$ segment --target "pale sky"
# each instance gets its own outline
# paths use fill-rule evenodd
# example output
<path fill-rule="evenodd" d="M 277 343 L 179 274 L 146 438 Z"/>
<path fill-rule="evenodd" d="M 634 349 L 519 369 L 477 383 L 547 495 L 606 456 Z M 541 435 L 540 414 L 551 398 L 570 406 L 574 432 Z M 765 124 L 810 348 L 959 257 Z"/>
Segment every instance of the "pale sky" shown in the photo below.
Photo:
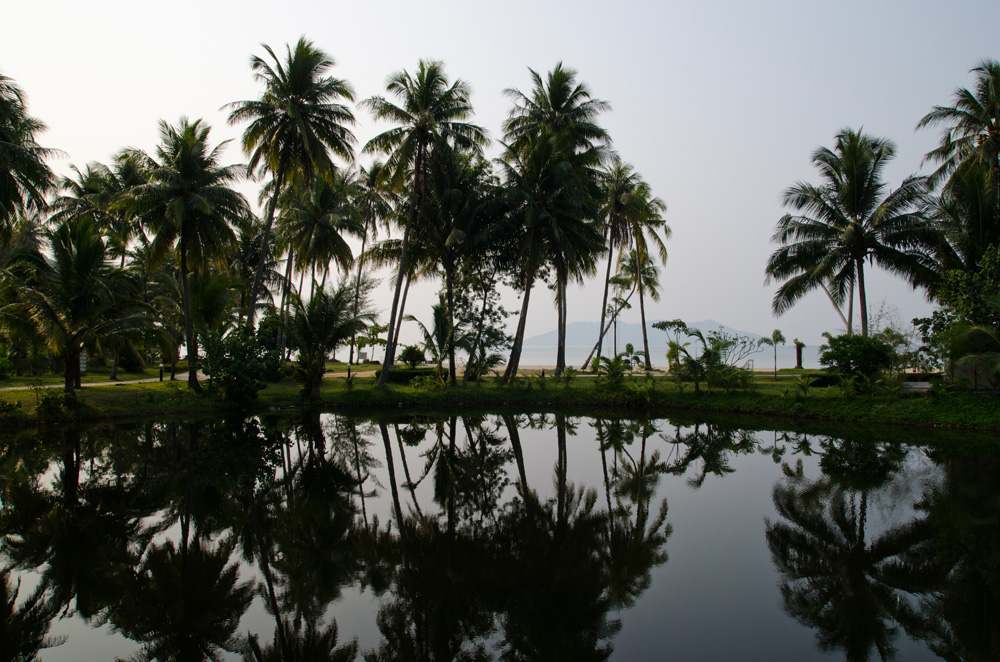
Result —
<path fill-rule="evenodd" d="M 923 0 L 704 2 L 455 2 L 215 1 L 158 3 L 107 1 L 38 0 L 8 4 L 0 13 L 0 72 L 16 81 L 28 95 L 31 114 L 49 125 L 39 142 L 67 154 L 52 164 L 60 175 L 94 160 L 106 163 L 125 145 L 154 151 L 159 119 L 205 118 L 215 141 L 238 137 L 243 127 L 227 127 L 223 104 L 258 97 L 261 88 L 253 79 L 248 60 L 266 43 L 279 53 L 303 34 L 337 61 L 333 74 L 352 83 L 358 100 L 383 93 L 386 76 L 399 69 L 415 70 L 419 58 L 443 60 L 450 78 L 460 77 L 471 83 L 477 122 L 497 138 L 511 105 L 501 92 L 508 87 L 530 90 L 529 67 L 544 73 L 560 61 L 576 70 L 595 96 L 611 103 L 613 110 L 601 118 L 623 160 L 632 163 L 669 207 L 665 217 L 673 230 L 661 301 L 648 307 L 647 319 L 717 320 L 732 327 L 768 335 L 773 328 L 814 345 L 823 331 L 839 331 L 840 321 L 822 293 L 812 294 L 779 319 L 770 312 L 775 285 L 764 286 L 764 264 L 775 247 L 769 239 L 783 211 L 779 195 L 798 180 L 819 182 L 809 156 L 819 145 L 830 146 L 837 131 L 848 126 L 896 141 L 898 152 L 886 175 L 890 187 L 921 170 L 922 157 L 939 141 L 937 131 L 914 132 L 914 125 L 935 105 L 951 105 L 954 89 L 974 84 L 969 70 L 985 58 L 994 58 L 1000 2 L 960 0 L 946 3 Z M 873 311 L 886 299 L 904 321 L 932 310 L 921 295 L 889 275 L 873 273 L 867 285 Z M 597 320 L 601 301 L 598 279 L 570 291 L 569 320 Z M 527 335 L 545 332 L 556 326 L 551 294 L 544 286 L 534 291 Z M 426 320 L 435 285 L 419 290 L 406 311 Z M 383 129 L 358 108 L 360 144 Z M 235 143 L 227 152 L 229 163 L 244 160 Z M 638 321 L 637 308 L 624 321 Z"/>

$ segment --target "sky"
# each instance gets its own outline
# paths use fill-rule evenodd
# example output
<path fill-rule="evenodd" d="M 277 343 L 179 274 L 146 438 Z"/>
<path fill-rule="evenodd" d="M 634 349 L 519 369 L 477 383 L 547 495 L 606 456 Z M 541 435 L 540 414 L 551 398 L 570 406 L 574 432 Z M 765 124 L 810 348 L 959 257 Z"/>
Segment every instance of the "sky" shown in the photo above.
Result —
<path fill-rule="evenodd" d="M 224 104 L 260 96 L 248 62 L 268 43 L 278 54 L 304 34 L 337 62 L 332 74 L 351 83 L 359 100 L 384 93 L 387 75 L 402 69 L 413 71 L 420 59 L 442 60 L 448 75 L 470 83 L 477 122 L 497 138 L 511 106 L 504 89 L 530 90 L 529 67 L 544 74 L 560 62 L 574 69 L 595 97 L 609 102 L 613 110 L 600 118 L 622 159 L 634 165 L 667 206 L 669 263 L 661 271 L 662 299 L 647 306 L 647 319 L 716 320 L 737 329 L 768 335 L 773 328 L 816 345 L 824 331 L 839 332 L 842 323 L 823 293 L 812 293 L 778 319 L 770 310 L 776 284 L 765 284 L 764 265 L 776 246 L 769 241 L 783 210 L 780 194 L 797 181 L 819 182 L 809 156 L 848 126 L 896 142 L 898 155 L 886 170 L 886 182 L 894 187 L 909 174 L 930 172 L 922 157 L 939 142 L 938 130 L 913 130 L 933 105 L 951 105 L 954 90 L 974 84 L 970 69 L 1000 53 L 989 50 L 1000 24 L 1000 2 L 959 0 L 947 3 L 916 0 L 638 2 L 549 2 L 544 0 L 485 3 L 449 1 L 397 2 L 175 0 L 169 4 L 102 0 L 10 2 L 0 15 L 0 73 L 13 79 L 28 96 L 29 112 L 48 126 L 39 143 L 64 153 L 51 163 L 59 175 L 93 161 L 106 162 L 125 146 L 155 151 L 160 119 L 205 118 L 214 141 L 234 140 L 225 150 L 228 164 L 245 160 L 237 145 L 242 126 L 227 126 Z M 871 311 L 883 307 L 904 324 L 933 310 L 924 297 L 890 274 L 866 274 Z M 596 278 L 570 290 L 568 302 L 569 321 L 597 321 L 600 310 L 600 283 Z M 530 336 L 556 327 L 550 291 L 535 290 L 526 333 Z M 438 286 L 428 283 L 416 289 L 406 310 L 426 320 Z M 386 128 L 357 108 L 359 146 Z M 387 311 L 391 296 L 384 285 L 375 296 Z M 415 327 L 404 331 L 402 342 L 415 341 Z M 247 184 L 244 193 L 256 201 L 255 185 Z M 517 310 L 520 302 L 511 294 L 507 308 Z M 637 322 L 637 309 L 622 317 Z"/>

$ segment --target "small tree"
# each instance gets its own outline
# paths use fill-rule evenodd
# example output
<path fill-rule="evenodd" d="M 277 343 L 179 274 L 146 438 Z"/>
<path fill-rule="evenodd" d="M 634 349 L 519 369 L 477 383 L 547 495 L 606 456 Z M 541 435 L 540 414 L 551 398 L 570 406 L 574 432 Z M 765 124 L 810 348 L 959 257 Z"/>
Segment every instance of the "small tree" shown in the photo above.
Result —
<path fill-rule="evenodd" d="M 343 285 L 331 294 L 321 290 L 305 305 L 297 297 L 293 299 L 293 315 L 286 326 L 290 346 L 299 351 L 296 370 L 304 384 L 303 393 L 306 399 L 315 400 L 320 398 L 320 388 L 325 370 L 326 360 L 338 346 L 350 342 L 351 338 L 363 331 L 370 315 L 364 314 L 356 316 L 353 312 L 353 293 Z"/>
<path fill-rule="evenodd" d="M 828 371 L 847 377 L 863 377 L 869 381 L 881 371 L 892 367 L 893 355 L 892 348 L 882 339 L 871 336 L 847 335 L 832 336 L 826 333 L 827 345 L 821 348 L 820 363 Z"/>
<path fill-rule="evenodd" d="M 766 345 L 772 346 L 774 353 L 774 380 L 777 381 L 777 361 L 776 354 L 778 344 L 785 344 L 786 340 L 782 333 L 779 329 L 775 329 L 770 338 L 762 338 L 760 342 Z"/>
<path fill-rule="evenodd" d="M 398 357 L 400 361 L 408 365 L 409 369 L 415 369 L 418 363 L 424 363 L 426 359 L 423 351 L 415 345 L 406 345 L 401 351 Z"/>

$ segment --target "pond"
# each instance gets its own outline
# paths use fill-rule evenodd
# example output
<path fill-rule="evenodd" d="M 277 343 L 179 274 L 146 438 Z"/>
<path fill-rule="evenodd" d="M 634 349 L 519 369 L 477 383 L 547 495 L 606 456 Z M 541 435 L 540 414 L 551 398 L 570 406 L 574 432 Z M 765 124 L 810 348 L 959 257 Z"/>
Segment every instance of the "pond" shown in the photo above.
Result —
<path fill-rule="evenodd" d="M 1000 456 L 979 446 L 967 453 L 905 443 L 864 429 L 834 434 L 751 429 L 722 420 L 613 419 L 521 414 L 359 420 L 316 412 L 260 418 L 164 422 L 25 433 L 0 438 L 0 565 L 6 580 L 7 648 L 37 649 L 42 660 L 226 660 L 257 659 L 424 660 L 811 660 L 815 659 L 1000 660 Z"/>

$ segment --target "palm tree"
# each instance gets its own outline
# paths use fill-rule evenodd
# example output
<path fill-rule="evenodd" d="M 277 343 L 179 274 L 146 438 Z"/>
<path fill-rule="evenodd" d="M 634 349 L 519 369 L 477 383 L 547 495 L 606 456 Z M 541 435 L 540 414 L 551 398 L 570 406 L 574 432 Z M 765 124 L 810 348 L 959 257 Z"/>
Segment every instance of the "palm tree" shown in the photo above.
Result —
<path fill-rule="evenodd" d="M 533 145 L 515 153 L 508 147 L 505 161 L 501 162 L 505 184 L 505 192 L 511 211 L 511 222 L 518 227 L 517 253 L 520 257 L 519 286 L 524 291 L 519 319 L 503 381 L 510 382 L 517 375 L 531 292 L 535 279 L 552 255 L 559 251 L 563 254 L 561 261 L 564 266 L 578 264 L 573 253 L 587 254 L 601 238 L 594 225 L 583 221 L 589 201 L 577 185 L 577 179 L 571 163 L 561 149 L 558 134 L 538 136 Z M 559 320 L 564 322 L 564 316 L 560 313 Z"/>
<path fill-rule="evenodd" d="M 80 356 L 84 349 L 98 347 L 100 343 L 114 337 L 136 337 L 149 327 L 150 319 L 145 310 L 131 295 L 125 275 L 111 266 L 105 241 L 87 218 L 65 222 L 47 233 L 49 258 L 41 253 L 24 255 L 4 273 L 4 288 L 13 288 L 13 296 L 0 298 L 11 302 L 0 308 L 0 325 L 30 326 L 39 332 L 54 354 L 63 360 L 65 399 L 74 403 Z"/>
<path fill-rule="evenodd" d="M 343 235 L 363 236 L 363 226 L 359 211 L 353 203 L 355 185 L 351 174 L 342 171 L 317 176 L 309 186 L 294 187 L 288 191 L 288 198 L 282 203 L 280 232 L 281 238 L 280 242 L 288 247 L 290 268 L 293 255 L 299 255 L 299 269 L 303 274 L 311 265 L 312 271 L 312 290 L 317 289 L 316 272 L 318 266 L 323 274 L 323 282 L 318 285 L 321 289 L 325 283 L 331 261 L 336 263 L 345 272 L 353 260 L 351 249 Z M 300 286 L 299 296 L 304 295 Z"/>
<path fill-rule="evenodd" d="M 373 239 L 377 237 L 377 228 L 379 221 L 386 222 L 394 210 L 396 203 L 395 196 L 388 184 L 385 163 L 376 160 L 368 169 L 362 167 L 357 181 L 358 185 L 353 202 L 360 212 L 363 225 L 362 242 L 357 261 L 354 302 L 356 316 L 359 311 L 363 270 L 366 256 L 365 252 L 369 236 Z M 354 361 L 355 339 L 352 339 L 348 364 L 352 365 Z"/>
<path fill-rule="evenodd" d="M 158 162 L 150 174 L 150 183 L 136 188 L 134 194 L 136 207 L 148 216 L 154 235 L 152 248 L 154 255 L 161 255 L 176 246 L 182 291 L 189 370 L 188 383 L 192 389 L 201 390 L 197 379 L 198 357 L 198 341 L 193 322 L 189 276 L 203 272 L 209 260 L 220 255 L 235 243 L 234 227 L 251 215 L 244 196 L 229 187 L 240 177 L 242 168 L 236 165 L 223 166 L 219 165 L 224 142 L 212 148 L 208 145 L 210 127 L 199 120 L 191 122 L 185 117 L 175 126 L 160 121 L 161 142 L 157 149 Z"/>
<path fill-rule="evenodd" d="M 980 268 L 980 262 L 990 246 L 1000 246 L 1000 203 L 989 165 L 974 161 L 963 164 L 951 176 L 938 197 L 931 201 L 927 212 L 941 238 L 932 248 L 936 256 L 940 276 L 955 268 L 972 274 Z"/>
<path fill-rule="evenodd" d="M 282 63 L 269 46 L 263 45 L 272 62 L 257 56 L 250 57 L 255 78 L 266 87 L 259 99 L 230 103 L 229 124 L 250 121 L 242 137 L 242 147 L 249 156 L 248 171 L 260 174 L 270 173 L 272 197 L 268 203 L 260 259 L 251 291 L 247 323 L 248 333 L 252 330 L 256 303 L 260 292 L 277 203 L 292 172 L 298 171 L 308 186 L 317 174 L 335 169 L 329 152 L 353 162 L 355 138 L 349 127 L 354 125 L 355 119 L 350 109 L 338 100 L 353 101 L 353 90 L 347 81 L 325 75 L 335 62 L 302 36 L 293 48 L 287 47 L 286 58 Z"/>
<path fill-rule="evenodd" d="M 662 239 L 669 238 L 671 230 L 660 216 L 667 208 L 661 199 L 652 197 L 650 187 L 633 168 L 615 155 L 610 166 L 603 173 L 601 185 L 601 208 L 599 213 L 609 254 L 601 311 L 601 320 L 599 328 L 603 331 L 611 276 L 611 266 L 616 256 L 621 261 L 621 251 L 631 245 L 647 261 L 651 242 L 662 263 L 666 264 L 667 252 Z M 651 370 L 645 324 L 643 320 L 644 349 L 646 353 L 646 367 Z M 640 283 L 640 308 L 644 321 L 644 289 Z M 597 355 L 601 355 L 603 332 L 598 340 Z M 580 369 L 587 369 L 587 362 Z"/>
<path fill-rule="evenodd" d="M 874 263 L 891 272 L 903 276 L 913 286 L 930 285 L 934 278 L 933 259 L 921 248 L 932 240 L 934 233 L 919 211 L 928 191 L 927 179 L 915 176 L 907 177 L 898 188 L 887 194 L 882 172 L 896 153 L 893 142 L 846 128 L 837 135 L 833 149 L 822 147 L 815 151 L 812 158 L 824 181 L 820 186 L 801 182 L 784 191 L 783 203 L 803 214 L 786 215 L 779 220 L 771 240 L 782 245 L 770 256 L 765 270 L 768 283 L 772 278 L 784 281 L 773 299 L 773 310 L 780 315 L 811 290 L 826 285 L 832 288 L 836 299 L 843 300 L 849 287 L 854 285 L 858 292 L 863 336 L 869 333 L 864 263 Z"/>
<path fill-rule="evenodd" d="M 577 71 L 564 67 L 561 62 L 543 79 L 536 71 L 530 69 L 533 86 L 530 96 L 515 89 L 507 89 L 504 93 L 514 101 L 514 106 L 504 124 L 505 138 L 508 147 L 506 159 L 511 160 L 516 154 L 524 163 L 527 150 L 536 150 L 544 141 L 551 144 L 543 150 L 566 172 L 564 184 L 572 188 L 571 195 L 576 198 L 574 213 L 561 218 L 561 214 L 549 215 L 552 220 L 560 219 L 565 229 L 553 224 L 553 242 L 549 245 L 547 258 L 554 267 L 559 339 L 558 345 L 556 375 L 560 374 L 565 366 L 566 288 L 570 278 L 579 278 L 595 270 L 595 259 L 601 238 L 592 221 L 597 217 L 596 201 L 599 197 L 597 166 L 606 158 L 610 137 L 595 121 L 598 115 L 609 108 L 608 103 L 593 98 L 585 85 L 576 81 Z M 566 240 L 575 235 L 577 242 Z M 577 225 L 571 231 L 568 225 Z"/>
<path fill-rule="evenodd" d="M 45 207 L 45 196 L 54 183 L 54 175 L 44 160 L 55 152 L 51 149 L 42 147 L 36 141 L 36 134 L 45 130 L 45 124 L 28 114 L 26 97 L 20 88 L 12 79 L 0 74 L 0 222 L 6 222 L 20 212 L 37 211 Z"/>
<path fill-rule="evenodd" d="M 956 171 L 961 164 L 971 161 L 980 162 L 987 166 L 995 179 L 994 186 L 1000 186 L 1000 62 L 986 59 L 970 71 L 977 77 L 974 89 L 962 88 L 955 91 L 952 106 L 937 106 L 919 121 L 917 128 L 945 125 L 941 135 L 941 144 L 927 155 L 926 160 L 933 160 L 941 164 L 932 177 L 934 183 Z"/>
<path fill-rule="evenodd" d="M 299 351 L 298 370 L 305 383 L 304 392 L 307 399 L 318 399 L 326 362 L 331 353 L 339 346 L 347 343 L 358 333 L 364 330 L 366 320 L 371 320 L 371 315 L 364 311 L 359 315 L 354 314 L 351 294 L 348 286 L 342 285 L 331 294 L 321 289 L 306 304 L 298 297 L 292 298 L 294 310 L 286 329 L 291 347 Z"/>
<path fill-rule="evenodd" d="M 761 338 L 760 342 L 766 345 L 772 346 L 774 353 L 774 380 L 777 381 L 777 366 L 776 358 L 777 348 L 780 343 L 782 345 L 786 343 L 786 339 L 780 329 L 775 329 L 770 338 Z"/>
<path fill-rule="evenodd" d="M 392 183 L 400 188 L 407 179 L 410 183 L 407 217 L 402 239 L 399 264 L 390 316 L 385 358 L 378 385 L 382 389 L 394 360 L 397 340 L 395 329 L 403 280 L 408 271 L 407 247 L 416 218 L 424 213 L 429 168 L 436 152 L 444 146 L 479 153 L 488 141 L 486 131 L 466 121 L 473 116 L 469 87 L 461 78 L 449 85 L 441 62 L 420 60 L 415 77 L 404 70 L 390 75 L 386 88 L 400 103 L 393 103 L 379 95 L 362 102 L 377 120 L 386 120 L 398 125 L 372 138 L 364 148 L 364 152 L 386 154 Z"/>

